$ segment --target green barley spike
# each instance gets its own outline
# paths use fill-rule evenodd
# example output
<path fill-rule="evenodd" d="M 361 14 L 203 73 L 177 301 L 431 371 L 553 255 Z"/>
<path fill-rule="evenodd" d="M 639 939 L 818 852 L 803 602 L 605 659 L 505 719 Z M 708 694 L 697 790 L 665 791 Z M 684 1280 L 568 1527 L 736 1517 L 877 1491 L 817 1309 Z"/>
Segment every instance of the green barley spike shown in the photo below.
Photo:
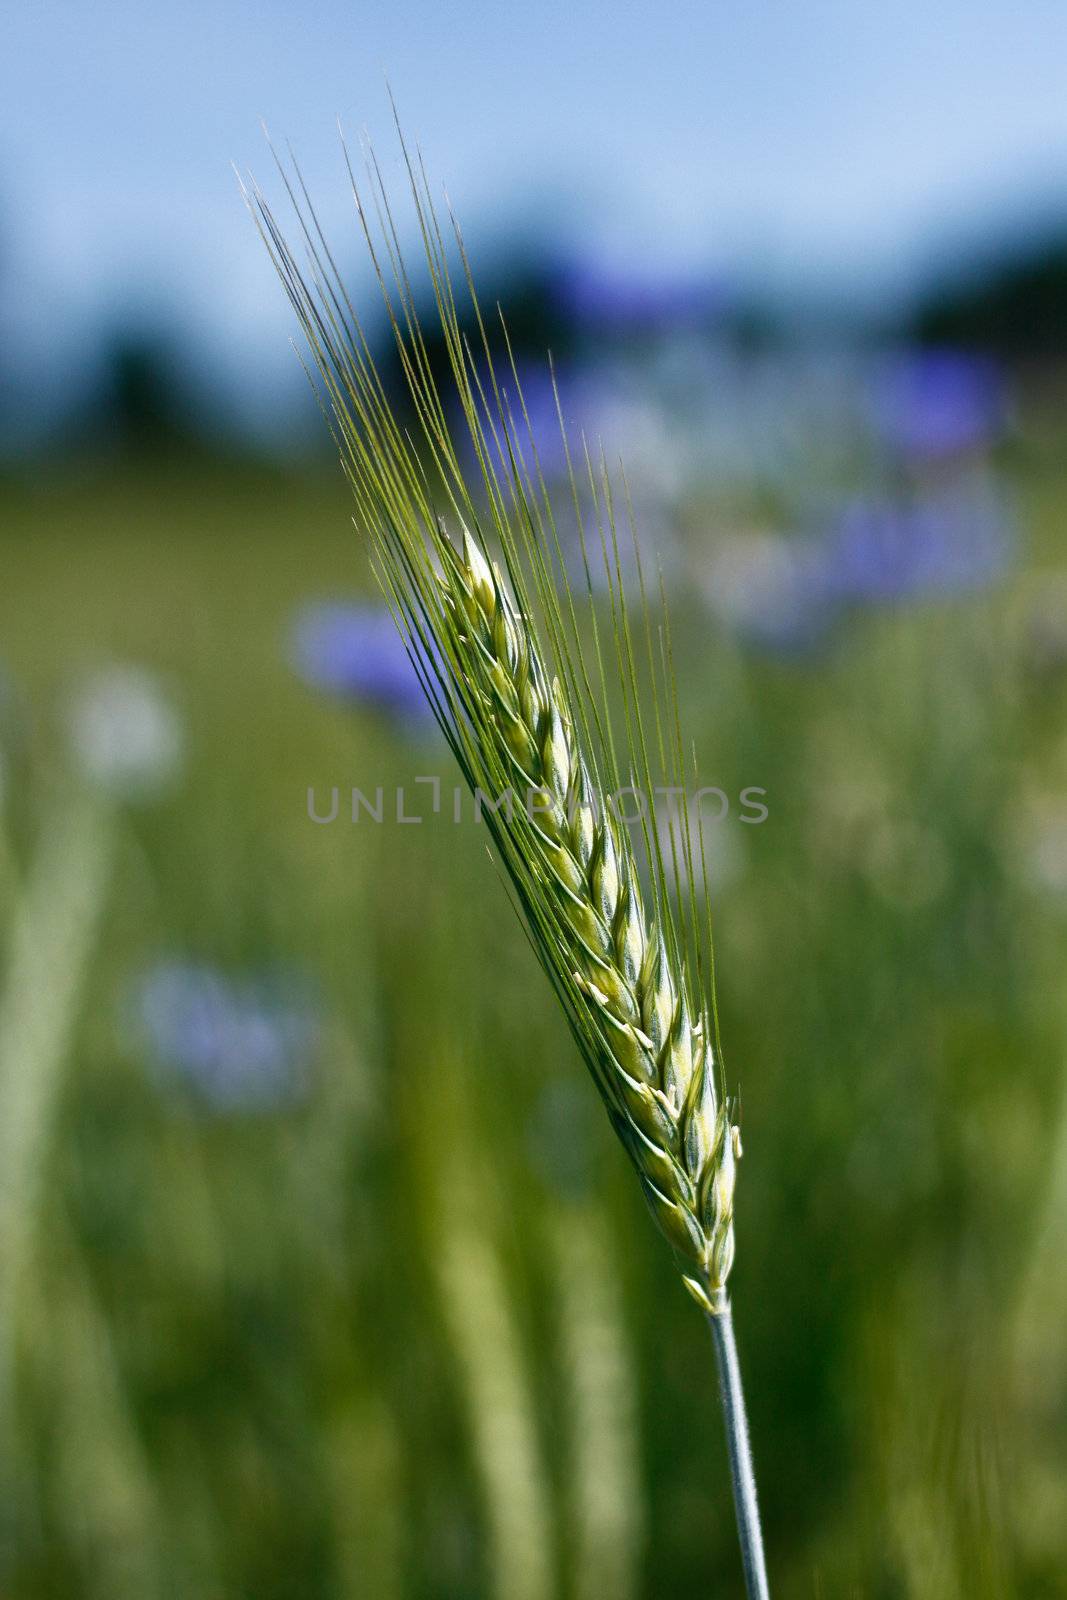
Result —
<path fill-rule="evenodd" d="M 370 217 L 345 150 L 360 224 L 391 327 L 414 423 L 400 422 L 298 171 L 278 165 L 301 231 L 299 258 L 255 185 L 245 197 L 306 337 L 323 410 L 338 447 L 371 558 L 437 718 L 472 792 L 490 803 L 483 813 L 530 939 L 661 1228 L 680 1259 L 685 1284 L 708 1316 L 714 1333 L 748 1594 L 756 1600 L 768 1595 L 727 1287 L 734 1251 L 734 1185 L 740 1145 L 724 1093 L 715 1026 L 709 927 L 702 937 L 687 807 L 676 820 L 689 887 L 688 908 L 680 914 L 670 900 L 655 799 L 657 781 L 681 794 L 685 778 L 668 620 L 659 625 L 659 657 L 641 575 L 644 648 L 636 644 L 623 588 L 612 482 L 583 445 L 584 487 L 603 561 L 611 618 L 605 629 L 593 604 L 587 529 L 575 470 L 569 484 L 590 596 L 585 629 L 566 576 L 555 508 L 544 482 L 503 320 L 504 362 L 495 359 L 457 224 L 450 257 L 419 159 L 400 138 L 418 226 L 458 417 L 455 430 L 438 385 L 387 194 L 373 153 L 367 154 Z M 634 846 L 612 807 L 612 795 L 640 783 L 648 809 L 641 828 L 652 893 L 643 893 Z M 647 736 L 636 660 L 646 655 L 655 734 Z M 476 467 L 460 453 L 455 433 L 466 434 Z M 460 316 L 461 303 L 473 314 L 473 335 Z"/>
<path fill-rule="evenodd" d="M 527 811 L 519 842 L 531 874 L 539 883 L 555 934 L 562 981 L 571 981 L 589 1015 L 580 1039 L 617 1131 L 633 1161 L 655 1219 L 690 1271 L 689 1287 L 709 1311 L 722 1300 L 733 1256 L 734 1139 L 725 1108 L 718 1101 L 707 1018 L 696 1012 L 683 983 L 672 978 L 671 963 L 658 923 L 644 909 L 636 864 L 627 836 L 589 777 L 559 679 L 550 682 L 528 627 L 515 608 L 502 577 L 465 530 L 462 549 L 440 580 L 449 622 L 467 655 L 468 679 L 485 701 L 487 735 L 495 740 L 517 800 Z"/>

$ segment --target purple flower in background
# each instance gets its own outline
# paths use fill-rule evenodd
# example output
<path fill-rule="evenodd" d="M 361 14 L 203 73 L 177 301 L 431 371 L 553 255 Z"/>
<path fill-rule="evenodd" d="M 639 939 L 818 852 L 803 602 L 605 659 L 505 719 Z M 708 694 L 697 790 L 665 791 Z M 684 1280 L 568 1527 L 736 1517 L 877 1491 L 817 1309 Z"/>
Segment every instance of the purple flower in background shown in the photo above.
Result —
<path fill-rule="evenodd" d="M 836 528 L 823 543 L 821 559 L 827 597 L 845 603 L 888 603 L 966 593 L 995 583 L 1009 565 L 1014 545 L 1011 521 L 998 497 L 987 489 L 958 489 L 903 504 L 877 500 L 857 501 L 847 508 Z"/>
<path fill-rule="evenodd" d="M 585 523 L 594 546 L 599 543 L 585 452 L 587 448 L 599 484 L 602 447 L 620 499 L 616 510 L 622 521 L 619 461 L 625 462 L 630 491 L 645 515 L 656 500 L 663 504 L 677 491 L 681 470 L 680 427 L 659 396 L 650 390 L 647 373 L 639 376 L 632 363 L 617 357 L 610 360 L 573 363 L 555 367 L 554 377 L 547 361 L 518 362 L 515 372 L 496 372 L 512 444 L 536 492 L 538 467 L 549 487 L 565 483 L 570 462 Z M 493 416 L 498 438 L 489 442 L 490 458 L 504 480 L 512 469 L 497 417 Z M 457 414 L 452 423 L 469 467 L 477 465 L 463 419 Z M 557 511 L 571 500 L 569 486 L 564 500 L 556 501 Z"/>
<path fill-rule="evenodd" d="M 567 454 L 560 422 L 560 410 L 567 433 L 567 443 L 576 466 L 580 458 L 580 437 L 590 418 L 589 397 L 568 371 L 556 368 L 554 386 L 552 373 L 546 361 L 520 364 L 517 369 L 522 398 L 520 404 L 513 375 L 509 371 L 499 378 L 509 400 L 517 443 L 531 476 L 535 476 L 534 446 L 541 471 L 548 482 L 564 477 L 567 470 Z M 507 464 L 498 453 L 497 470 L 507 470 Z"/>
<path fill-rule="evenodd" d="M 1006 425 L 1007 399 L 1003 374 L 994 359 L 947 350 L 917 351 L 893 358 L 876 372 L 872 404 L 874 425 L 882 441 L 897 455 L 917 462 L 944 458 L 992 444 Z"/>
<path fill-rule="evenodd" d="M 265 1111 L 294 1103 L 306 1088 L 318 1038 L 318 1025 L 306 991 L 290 977 L 270 972 L 233 978 L 206 964 L 166 960 L 149 969 L 132 986 L 132 1013 L 159 1075 L 166 1081 L 184 1084 L 213 1111 Z"/>
<path fill-rule="evenodd" d="M 595 453 L 597 438 L 617 394 L 609 374 L 597 366 L 556 366 L 554 376 L 547 360 L 516 363 L 516 374 L 498 365 L 497 377 L 512 438 L 532 480 L 536 482 L 537 464 L 547 482 L 562 480 L 567 474 L 567 449 L 579 483 L 585 473 L 582 439 L 584 433 Z M 500 448 L 494 442 L 491 429 L 486 425 L 487 441 L 498 474 L 507 474 L 511 467 L 495 407 L 491 415 Z M 456 403 L 452 429 L 467 464 L 474 468 L 476 461 L 466 424 Z M 482 378 L 487 393 L 491 392 L 487 373 Z M 561 412 L 566 435 L 566 446 L 560 422 Z"/>
<path fill-rule="evenodd" d="M 297 674 L 312 688 L 384 711 L 410 726 L 425 725 L 434 715 L 402 637 L 389 610 L 383 605 L 332 601 L 307 604 L 297 615 L 292 631 L 292 657 Z"/>
<path fill-rule="evenodd" d="M 1012 517 L 992 487 L 981 483 L 903 503 L 885 499 L 855 500 L 823 534 L 786 536 L 757 530 L 720 540 L 700 578 L 708 603 L 743 637 L 760 648 L 778 654 L 804 654 L 821 642 L 848 608 L 873 605 L 900 605 L 970 593 L 995 583 L 1010 565 L 1015 545 Z"/>
<path fill-rule="evenodd" d="M 627 273 L 589 262 L 576 261 L 558 266 L 552 276 L 552 291 L 559 308 L 582 329 L 617 335 L 663 331 L 709 322 L 722 309 L 725 299 L 721 286 L 706 278 Z"/>

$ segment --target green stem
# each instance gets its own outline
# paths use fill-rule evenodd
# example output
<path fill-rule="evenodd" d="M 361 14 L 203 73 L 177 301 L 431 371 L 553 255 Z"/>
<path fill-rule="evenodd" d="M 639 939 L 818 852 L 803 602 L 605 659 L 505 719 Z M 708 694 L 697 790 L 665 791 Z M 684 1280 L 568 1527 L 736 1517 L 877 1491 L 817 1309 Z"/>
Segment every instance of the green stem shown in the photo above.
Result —
<path fill-rule="evenodd" d="M 724 1295 L 722 1306 L 709 1317 L 715 1348 L 744 1578 L 748 1600 L 770 1600 L 747 1421 L 730 1305 Z"/>

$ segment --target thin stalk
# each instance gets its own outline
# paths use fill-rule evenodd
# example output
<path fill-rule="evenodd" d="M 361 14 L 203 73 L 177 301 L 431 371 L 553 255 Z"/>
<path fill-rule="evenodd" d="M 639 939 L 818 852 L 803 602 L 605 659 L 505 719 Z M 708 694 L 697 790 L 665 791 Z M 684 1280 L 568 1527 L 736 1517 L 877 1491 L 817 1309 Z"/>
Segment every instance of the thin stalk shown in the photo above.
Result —
<path fill-rule="evenodd" d="M 640 1476 L 636 1384 L 617 1275 L 612 1269 L 611 1241 L 600 1211 L 589 1203 L 574 1202 L 553 1207 L 550 1235 L 556 1270 L 560 1335 L 566 1384 L 567 1481 L 572 1509 L 572 1600 L 635 1600 L 645 1531 Z"/>
<path fill-rule="evenodd" d="M 17 898 L 11 919 L 4 984 L 0 996 L 0 1402 L 11 1398 L 16 1342 L 16 1318 L 23 1275 L 31 1253 L 54 1124 L 63 1087 L 63 1073 L 72 1041 L 98 920 L 103 909 L 114 844 L 113 818 L 95 797 L 78 795 L 60 800 L 44 821 L 38 857 Z"/>
<path fill-rule="evenodd" d="M 770 1600 L 745 1406 L 730 1305 L 724 1295 L 721 1308 L 709 1317 L 715 1348 L 744 1578 L 748 1600 Z"/>

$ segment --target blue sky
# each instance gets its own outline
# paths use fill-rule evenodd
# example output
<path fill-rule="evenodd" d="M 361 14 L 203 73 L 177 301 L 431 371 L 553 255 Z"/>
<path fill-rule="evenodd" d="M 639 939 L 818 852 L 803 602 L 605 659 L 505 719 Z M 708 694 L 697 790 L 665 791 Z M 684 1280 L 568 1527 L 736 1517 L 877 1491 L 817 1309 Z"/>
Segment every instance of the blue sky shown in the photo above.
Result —
<path fill-rule="evenodd" d="M 237 363 L 242 350 L 260 360 L 287 327 L 286 314 L 237 199 L 229 161 L 266 170 L 258 120 L 295 142 L 332 230 L 350 227 L 333 123 L 338 113 L 353 132 L 366 122 L 391 156 L 383 72 L 388 70 L 405 118 L 456 201 L 473 244 L 535 225 L 615 261 L 682 266 L 708 262 L 785 282 L 895 283 L 951 228 L 1067 188 L 1067 7 L 1059 0 L 896 0 L 892 6 L 857 0 L 663 0 L 657 5 L 548 0 L 537 6 L 465 0 L 281 3 L 276 0 L 184 0 L 180 7 L 143 0 L 38 0 L 8 9 L 0 73 L 0 238 L 31 329 L 61 331 L 102 306 L 180 307 Z"/>

